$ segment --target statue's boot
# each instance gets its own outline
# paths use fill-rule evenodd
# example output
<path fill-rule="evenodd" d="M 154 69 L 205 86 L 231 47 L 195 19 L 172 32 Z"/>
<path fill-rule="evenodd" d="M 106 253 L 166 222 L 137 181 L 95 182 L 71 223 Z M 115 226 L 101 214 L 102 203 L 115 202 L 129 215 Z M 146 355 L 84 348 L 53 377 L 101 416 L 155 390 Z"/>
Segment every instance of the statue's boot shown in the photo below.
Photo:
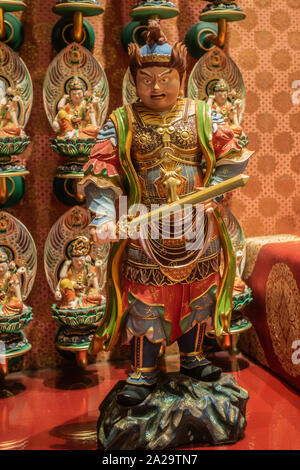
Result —
<path fill-rule="evenodd" d="M 222 373 L 222 369 L 213 365 L 211 362 L 206 359 L 203 353 L 203 341 L 205 333 L 206 324 L 204 323 L 198 323 L 190 330 L 178 339 L 178 343 L 180 352 L 180 373 L 201 381 L 215 381 L 219 379 Z"/>
<path fill-rule="evenodd" d="M 117 402 L 124 406 L 135 406 L 143 402 L 152 392 L 155 388 L 158 376 L 158 373 L 156 364 L 160 349 L 162 343 L 153 343 L 144 336 L 139 337 L 134 336 L 130 342 L 131 348 L 132 370 L 129 375 L 126 384 L 117 396 Z"/>

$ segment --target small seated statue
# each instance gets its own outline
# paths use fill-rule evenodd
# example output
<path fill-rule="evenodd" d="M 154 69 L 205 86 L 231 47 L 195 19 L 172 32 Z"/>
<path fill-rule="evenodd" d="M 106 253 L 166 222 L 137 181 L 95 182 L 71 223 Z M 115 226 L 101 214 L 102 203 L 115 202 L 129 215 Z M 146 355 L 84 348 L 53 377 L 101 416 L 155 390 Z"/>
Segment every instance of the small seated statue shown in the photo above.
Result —
<path fill-rule="evenodd" d="M 65 94 L 58 103 L 58 112 L 53 122 L 53 128 L 58 134 L 58 139 L 80 139 L 97 138 L 99 126 L 97 124 L 99 121 L 98 117 L 101 111 L 99 106 L 100 98 L 89 94 L 90 93 L 84 91 L 84 87 L 82 82 L 78 77 L 74 77 L 70 83 L 69 90 L 69 94 Z"/>
<path fill-rule="evenodd" d="M 56 299 L 60 304 L 59 309 L 72 309 L 93 307 L 101 304 L 103 298 L 100 292 L 97 274 L 97 261 L 95 266 L 92 265 L 90 256 L 88 255 L 90 248 L 89 240 L 85 237 L 78 237 L 71 243 L 70 252 L 71 259 L 64 262 L 60 275 L 60 280 L 57 286 L 55 295 Z"/>
<path fill-rule="evenodd" d="M 20 276 L 26 272 L 24 267 L 17 269 L 14 262 L 10 262 L 7 254 L 4 248 L 0 248 L 0 315 L 7 316 L 17 314 L 22 312 L 24 308 L 21 291 L 21 283 Z"/>
<path fill-rule="evenodd" d="M 17 89 L 15 92 L 11 87 L 6 88 L 5 82 L 0 79 L 0 138 L 13 137 L 25 137 L 25 133 L 21 126 L 19 125 L 17 117 L 17 101 L 20 99 L 17 93 Z"/>
<path fill-rule="evenodd" d="M 238 294 L 244 292 L 246 287 L 246 283 L 242 280 L 242 271 L 241 267 L 243 255 L 243 252 L 240 248 L 236 253 L 236 274 L 235 278 L 233 291 L 233 295 Z"/>
<path fill-rule="evenodd" d="M 223 116 L 223 118 L 227 126 L 231 128 L 235 136 L 240 136 L 242 133 L 242 129 L 239 123 L 240 119 L 241 107 L 242 103 L 240 99 L 233 99 L 235 96 L 235 91 L 231 89 L 231 94 L 232 100 L 229 99 L 229 87 L 227 83 L 224 79 L 220 79 L 215 85 L 213 89 L 214 94 L 209 96 L 207 103 L 218 113 Z"/>

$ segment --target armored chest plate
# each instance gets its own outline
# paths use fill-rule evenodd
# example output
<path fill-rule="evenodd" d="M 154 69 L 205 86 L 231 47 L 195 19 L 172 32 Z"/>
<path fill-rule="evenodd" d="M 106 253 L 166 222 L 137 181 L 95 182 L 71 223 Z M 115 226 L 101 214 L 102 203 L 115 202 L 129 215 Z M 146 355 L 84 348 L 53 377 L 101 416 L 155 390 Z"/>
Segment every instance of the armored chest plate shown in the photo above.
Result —
<path fill-rule="evenodd" d="M 152 113 L 137 105 L 132 106 L 133 118 L 132 160 L 140 180 L 142 191 L 142 200 L 145 204 L 171 202 L 186 194 L 193 192 L 197 186 L 201 186 L 203 177 L 201 164 L 202 154 L 198 139 L 194 104 L 187 100 L 180 100 L 168 114 Z"/>

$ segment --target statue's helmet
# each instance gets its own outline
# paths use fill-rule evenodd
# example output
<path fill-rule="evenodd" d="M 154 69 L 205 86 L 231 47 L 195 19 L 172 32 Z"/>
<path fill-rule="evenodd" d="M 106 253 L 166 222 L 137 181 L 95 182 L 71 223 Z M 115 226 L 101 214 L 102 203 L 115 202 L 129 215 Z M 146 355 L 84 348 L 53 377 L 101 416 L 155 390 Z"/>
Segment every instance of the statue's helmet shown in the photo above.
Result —
<path fill-rule="evenodd" d="M 181 80 L 186 70 L 187 58 L 187 50 L 185 45 L 180 42 L 176 42 L 172 47 L 164 38 L 163 33 L 157 34 L 154 37 L 150 28 L 148 26 L 148 35 L 146 44 L 140 48 L 137 43 L 130 43 L 128 47 L 129 61 L 130 71 L 135 82 L 138 69 L 154 66 L 159 66 L 178 69 Z"/>

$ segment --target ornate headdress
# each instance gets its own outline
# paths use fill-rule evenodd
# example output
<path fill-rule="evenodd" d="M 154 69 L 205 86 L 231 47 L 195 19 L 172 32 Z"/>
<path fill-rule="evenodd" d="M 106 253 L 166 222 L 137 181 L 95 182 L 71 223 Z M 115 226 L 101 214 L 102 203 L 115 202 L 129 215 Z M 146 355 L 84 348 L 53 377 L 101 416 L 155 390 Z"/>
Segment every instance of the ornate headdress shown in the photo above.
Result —
<path fill-rule="evenodd" d="M 84 86 L 81 79 L 77 77 L 73 77 L 69 84 L 68 89 L 69 89 L 69 93 L 74 90 L 84 90 Z"/>
<path fill-rule="evenodd" d="M 229 87 L 227 83 L 224 79 L 220 79 L 215 85 L 214 88 L 214 92 L 223 91 L 229 91 Z"/>
<path fill-rule="evenodd" d="M 162 66 L 177 69 L 181 77 L 182 77 L 186 69 L 187 51 L 186 46 L 182 43 L 178 42 L 171 46 L 167 41 L 165 36 L 160 29 L 159 21 L 154 20 L 149 20 L 148 31 L 146 34 L 146 44 L 140 48 L 136 43 L 130 43 L 128 47 L 128 51 L 130 63 L 130 70 L 134 80 L 136 79 L 137 69 L 152 66 Z"/>
<path fill-rule="evenodd" d="M 85 256 L 89 254 L 91 246 L 88 238 L 84 236 L 79 236 L 72 241 L 68 250 L 71 257 L 74 257 Z"/>

